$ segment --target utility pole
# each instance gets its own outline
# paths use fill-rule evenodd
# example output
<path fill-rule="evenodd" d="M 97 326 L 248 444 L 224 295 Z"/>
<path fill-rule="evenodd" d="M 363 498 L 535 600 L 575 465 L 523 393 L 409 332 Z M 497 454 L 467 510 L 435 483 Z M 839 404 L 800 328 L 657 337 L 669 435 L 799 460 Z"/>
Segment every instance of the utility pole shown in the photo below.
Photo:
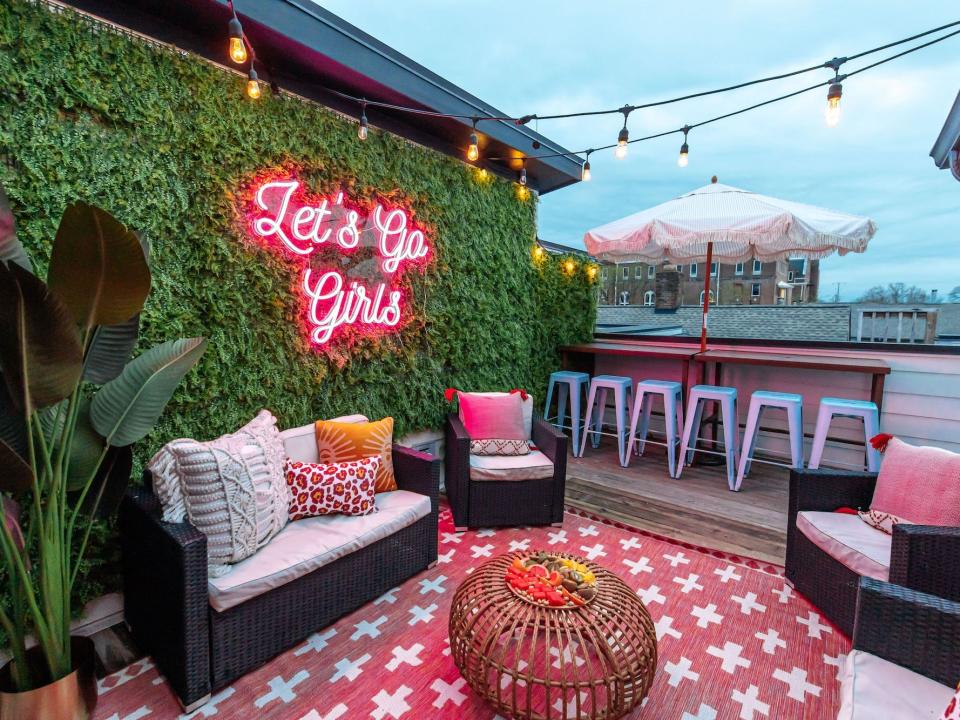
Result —
<path fill-rule="evenodd" d="M 834 285 L 836 285 L 836 290 L 834 300 L 835 305 L 840 303 L 840 286 L 848 283 L 838 282 Z"/>

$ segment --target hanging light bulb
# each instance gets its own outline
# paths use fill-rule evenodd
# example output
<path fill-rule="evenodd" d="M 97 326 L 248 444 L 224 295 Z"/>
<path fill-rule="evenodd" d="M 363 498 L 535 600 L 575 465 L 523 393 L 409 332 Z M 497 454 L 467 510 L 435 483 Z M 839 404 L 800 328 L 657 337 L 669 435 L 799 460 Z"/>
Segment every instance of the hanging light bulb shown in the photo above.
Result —
<path fill-rule="evenodd" d="M 473 119 L 473 129 L 470 135 L 468 148 L 466 156 L 469 162 L 475 162 L 479 157 L 478 138 L 476 132 L 477 119 Z"/>
<path fill-rule="evenodd" d="M 839 124 L 841 116 L 841 108 L 840 104 L 842 93 L 842 87 L 838 77 L 829 87 L 827 97 L 827 107 L 825 113 L 825 120 L 828 127 L 835 127 Z"/>
<path fill-rule="evenodd" d="M 527 172 L 524 164 L 524 166 L 521 169 L 519 176 L 519 181 L 520 185 L 525 186 L 527 185 Z"/>
<path fill-rule="evenodd" d="M 261 89 L 257 74 L 251 64 L 248 74 L 248 81 L 246 85 L 246 93 L 250 99 L 256 100 L 260 98 L 261 94 Z"/>
<path fill-rule="evenodd" d="M 586 160 L 582 166 L 581 175 L 581 180 L 584 182 L 589 182 L 591 179 L 591 171 L 589 159 L 592 150 L 588 150 L 586 154 Z"/>
<path fill-rule="evenodd" d="M 628 150 L 629 132 L 625 124 L 619 133 L 618 137 L 617 146 L 615 149 L 615 157 L 618 159 L 623 159 L 627 156 Z"/>
<path fill-rule="evenodd" d="M 242 27 L 239 20 L 234 13 L 228 24 L 229 42 L 229 54 L 232 61 L 237 64 L 242 64 L 247 61 L 248 55 L 244 40 Z"/>
<path fill-rule="evenodd" d="M 368 135 L 368 121 L 365 112 L 366 103 L 364 102 L 361 106 L 361 114 L 358 129 L 358 138 L 362 141 L 366 140 Z"/>
<path fill-rule="evenodd" d="M 542 247 L 538 244 L 536 244 L 533 249 L 533 255 L 535 260 L 542 260 L 544 256 L 544 251 Z"/>
<path fill-rule="evenodd" d="M 677 163 L 680 168 L 687 167 L 688 161 L 689 147 L 687 141 L 687 135 L 689 130 L 689 126 L 684 126 L 683 130 L 684 134 L 684 141 L 681 146 Z"/>

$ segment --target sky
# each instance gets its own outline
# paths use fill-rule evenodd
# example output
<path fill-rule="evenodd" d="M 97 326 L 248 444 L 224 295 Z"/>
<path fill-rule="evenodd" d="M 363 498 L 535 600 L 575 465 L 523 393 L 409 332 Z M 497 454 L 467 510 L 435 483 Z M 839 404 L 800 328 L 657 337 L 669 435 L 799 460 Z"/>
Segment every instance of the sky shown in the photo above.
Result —
<path fill-rule="evenodd" d="M 617 161 L 610 150 L 591 156 L 592 179 L 542 196 L 537 214 L 540 238 L 582 248 L 583 232 L 704 185 L 716 174 L 724 184 L 872 218 L 879 227 L 866 252 L 822 261 L 821 299 L 854 300 L 870 286 L 898 282 L 938 291 L 941 297 L 960 284 L 960 185 L 928 156 L 960 87 L 960 35 L 844 81 L 841 124 L 829 129 L 824 122 L 826 88 L 690 132 L 688 168 L 676 166 L 681 135 L 631 145 L 627 159 Z M 644 3 L 607 0 L 489 1 L 481 4 L 438 0 L 321 0 L 319 4 L 509 115 L 567 112 L 635 104 L 701 91 L 824 62 L 832 57 L 849 55 L 959 19 L 960 5 L 948 0 L 845 2 L 746 0 L 723 2 Z M 831 71 L 824 70 L 725 94 L 631 113 L 631 138 L 681 127 L 828 79 Z M 616 141 L 621 115 L 540 122 L 536 130 L 573 151 Z M 888 50 L 843 66 L 846 72 L 899 50 Z"/>

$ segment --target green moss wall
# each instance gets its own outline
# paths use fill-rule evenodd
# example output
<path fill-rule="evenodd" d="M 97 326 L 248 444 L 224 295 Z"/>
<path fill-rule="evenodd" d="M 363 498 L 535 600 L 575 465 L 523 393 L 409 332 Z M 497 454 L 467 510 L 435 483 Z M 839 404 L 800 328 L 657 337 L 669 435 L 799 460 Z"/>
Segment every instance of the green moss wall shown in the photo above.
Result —
<path fill-rule="evenodd" d="M 378 131 L 360 143 L 354 123 L 315 105 L 265 92 L 259 103 L 244 97 L 241 78 L 199 61 L 23 0 L 0 3 L 0 145 L 7 161 L 0 171 L 19 222 L 19 233 L 43 273 L 57 223 L 67 203 L 79 198 L 103 207 L 151 240 L 154 284 L 143 318 L 142 345 L 178 336 L 207 335 L 209 350 L 180 388 L 154 433 L 139 444 L 137 455 L 141 462 L 171 437 L 210 438 L 239 427 L 264 406 L 274 410 L 283 428 L 349 412 L 395 417 L 398 433 L 440 426 L 446 409 L 442 389 L 451 385 L 466 389 L 526 387 L 542 397 L 548 374 L 558 366 L 557 345 L 590 339 L 594 322 L 594 287 L 582 265 L 567 274 L 556 257 L 535 263 L 531 258 L 536 216 L 535 197 L 520 201 L 511 183 L 492 178 L 482 181 L 463 163 Z M 414 319 L 399 335 L 364 341 L 333 357 L 310 350 L 304 339 L 291 268 L 275 254 L 253 249 L 243 239 L 232 194 L 259 169 L 294 162 L 303 168 L 302 180 L 320 192 L 342 184 L 356 198 L 369 200 L 384 192 L 411 208 L 429 230 L 436 258 L 425 273 L 412 276 Z"/>

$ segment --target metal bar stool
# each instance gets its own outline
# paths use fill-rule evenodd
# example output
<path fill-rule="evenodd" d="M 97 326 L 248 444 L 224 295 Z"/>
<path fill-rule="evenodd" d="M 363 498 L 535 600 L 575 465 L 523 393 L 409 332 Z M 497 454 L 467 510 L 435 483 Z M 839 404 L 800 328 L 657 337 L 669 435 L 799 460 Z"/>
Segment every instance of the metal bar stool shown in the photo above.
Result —
<path fill-rule="evenodd" d="M 768 391 L 754 391 L 751 396 L 736 480 L 730 490 L 739 491 L 744 477 L 749 473 L 752 463 L 763 410 L 767 408 L 778 408 L 786 410 L 791 456 L 790 468 L 803 469 L 803 434 L 802 411 L 803 398 L 799 394 Z M 762 460 L 756 461 L 776 465 L 785 465 L 784 463 Z"/>
<path fill-rule="evenodd" d="M 737 408 L 737 390 L 732 387 L 705 385 L 696 385 L 691 390 L 687 404 L 686 415 L 681 446 L 680 461 L 677 468 L 676 479 L 680 478 L 684 465 L 692 463 L 695 452 L 725 456 L 728 482 L 728 486 L 732 487 L 735 481 L 737 450 L 739 431 Z M 718 444 L 714 441 L 698 438 L 704 406 L 709 400 L 717 403 L 723 428 L 723 451 L 696 449 L 697 440 Z"/>
<path fill-rule="evenodd" d="M 638 456 L 643 454 L 646 442 L 658 445 L 663 445 L 667 448 L 668 468 L 671 478 L 676 474 L 676 453 L 683 427 L 682 386 L 680 382 L 653 380 L 644 380 L 637 383 L 635 390 L 629 434 L 629 441 L 622 462 L 622 467 L 628 467 L 635 442 L 638 446 Z M 654 397 L 659 395 L 663 400 L 666 443 L 647 440 Z"/>
<path fill-rule="evenodd" d="M 810 470 L 819 468 L 830 425 L 834 416 L 857 418 L 863 419 L 867 471 L 872 472 L 880 472 L 880 454 L 868 441 L 879 432 L 879 411 L 875 402 L 840 398 L 824 397 L 820 403 L 809 465 Z"/>
<path fill-rule="evenodd" d="M 572 445 L 575 454 L 579 448 L 581 431 L 583 424 L 581 409 L 581 395 L 586 395 L 591 375 L 583 372 L 565 371 L 552 372 L 550 376 L 544 411 L 544 419 L 559 429 L 570 429 L 572 436 Z M 555 386 L 558 392 L 557 401 L 557 413 L 554 417 L 549 414 Z M 570 401 L 571 421 L 570 426 L 564 425 L 568 397 Z"/>
<path fill-rule="evenodd" d="M 613 435 L 602 431 L 607 395 L 611 389 L 614 393 L 617 437 L 619 457 L 622 465 L 625 450 L 628 418 L 630 414 L 632 381 L 629 377 L 609 375 L 599 375 L 593 377 L 590 383 L 588 400 L 585 414 L 584 431 L 579 450 L 579 456 L 583 456 L 588 436 L 594 449 L 599 447 L 600 435 Z"/>

